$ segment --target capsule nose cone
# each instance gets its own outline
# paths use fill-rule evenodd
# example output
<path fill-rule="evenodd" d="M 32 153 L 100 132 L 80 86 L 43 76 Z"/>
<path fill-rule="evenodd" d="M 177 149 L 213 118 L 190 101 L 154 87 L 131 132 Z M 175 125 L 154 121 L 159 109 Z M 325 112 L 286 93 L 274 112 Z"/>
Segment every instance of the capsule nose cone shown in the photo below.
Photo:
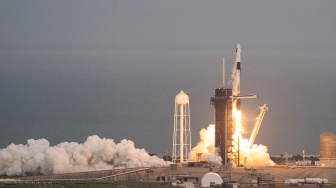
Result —
<path fill-rule="evenodd" d="M 238 43 L 236 48 L 236 52 L 241 52 L 241 47 L 239 43 Z"/>

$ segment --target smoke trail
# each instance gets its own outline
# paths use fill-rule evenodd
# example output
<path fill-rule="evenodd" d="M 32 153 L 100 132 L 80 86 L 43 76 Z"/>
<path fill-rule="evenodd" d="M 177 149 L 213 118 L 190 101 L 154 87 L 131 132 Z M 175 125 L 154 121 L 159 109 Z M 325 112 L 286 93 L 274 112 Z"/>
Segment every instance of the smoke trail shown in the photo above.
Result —
<path fill-rule="evenodd" d="M 232 85 L 232 94 L 235 95 L 240 95 L 240 70 L 236 70 L 235 73 L 236 71 L 235 76 L 236 78 L 233 80 Z"/>
<path fill-rule="evenodd" d="M 167 162 L 155 156 L 151 156 L 143 149 L 137 149 L 132 141 L 124 139 L 119 143 L 115 144 L 113 139 L 100 138 L 95 135 L 93 136 L 89 136 L 85 142 L 81 144 L 74 142 L 64 142 L 54 146 L 50 146 L 49 142 L 45 139 L 35 140 L 31 139 L 27 141 L 27 145 L 18 145 L 12 144 L 5 148 L 0 150 L 0 175 L 20 175 L 28 172 L 32 173 L 53 174 L 75 172 L 93 170 L 99 170 L 117 168 L 148 167 L 151 166 L 165 166 Z"/>
<path fill-rule="evenodd" d="M 229 84 L 232 84 L 232 94 L 235 95 L 239 95 L 240 93 L 240 76 L 241 72 L 238 68 L 237 70 L 237 65 L 235 62 L 233 65 L 231 76 L 231 80 L 230 78 Z"/>
<path fill-rule="evenodd" d="M 229 83 L 232 83 L 236 77 L 237 68 L 237 64 L 235 63 L 234 63 L 232 68 L 231 75 L 231 80 L 230 78 Z"/>
<path fill-rule="evenodd" d="M 222 160 L 218 153 L 215 149 L 215 126 L 214 124 L 210 124 L 207 129 L 203 128 L 200 132 L 200 141 L 197 145 L 197 146 L 193 148 L 189 154 L 189 159 L 192 161 L 197 161 L 197 155 L 200 154 L 200 160 L 203 161 L 207 161 L 211 163 L 220 164 Z"/>
<path fill-rule="evenodd" d="M 231 80 L 230 78 L 229 84 L 232 84 L 232 89 L 233 95 L 239 95 L 240 91 L 240 75 L 241 71 L 238 69 L 237 70 L 237 65 L 235 62 L 233 65 L 231 76 Z"/>

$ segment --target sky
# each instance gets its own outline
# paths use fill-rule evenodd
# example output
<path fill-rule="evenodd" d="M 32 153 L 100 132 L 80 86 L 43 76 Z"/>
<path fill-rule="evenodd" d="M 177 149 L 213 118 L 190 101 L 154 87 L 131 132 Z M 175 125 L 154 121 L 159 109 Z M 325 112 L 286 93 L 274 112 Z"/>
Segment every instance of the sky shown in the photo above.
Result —
<path fill-rule="evenodd" d="M 4 148 L 11 144 L 26 144 L 28 139 L 47 139 L 52 146 L 65 141 L 82 143 L 91 135 L 113 139 L 117 142 L 123 139 L 133 140 L 136 148 L 144 148 L 148 153 L 164 154 L 172 152 L 174 103 L 175 96 L 181 90 L 185 91 L 190 98 L 192 143 L 194 147 L 199 140 L 199 131 L 214 123 L 214 108 L 210 104 L 210 99 L 214 94 L 214 89 L 221 86 L 222 75 L 221 58 L 226 57 L 226 81 L 229 81 L 237 43 L 242 47 L 241 94 L 258 94 L 258 99 L 243 99 L 242 104 L 242 112 L 244 137 L 248 138 L 259 112 L 258 106 L 267 105 L 269 109 L 265 116 L 255 143 L 267 146 L 270 154 L 301 154 L 303 149 L 308 154 L 319 154 L 319 134 L 327 132 L 335 133 L 336 111 L 336 73 L 336 40 L 335 1 L 315 1 L 311 0 L 283 1 L 209 1 L 191 0 L 181 1 L 145 0 L 141 1 L 119 0 L 112 1 L 66 0 L 51 1 L 39 0 L 24 1 L 14 0 L 1 0 L 0 8 L 0 148 Z"/>

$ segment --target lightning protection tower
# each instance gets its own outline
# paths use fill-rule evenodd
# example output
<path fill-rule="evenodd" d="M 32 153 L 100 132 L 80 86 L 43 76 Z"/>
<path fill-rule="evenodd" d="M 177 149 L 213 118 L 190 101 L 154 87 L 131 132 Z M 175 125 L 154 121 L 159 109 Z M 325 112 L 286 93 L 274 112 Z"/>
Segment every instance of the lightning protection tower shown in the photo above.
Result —
<path fill-rule="evenodd" d="M 180 163 L 187 162 L 188 160 L 188 155 L 191 150 L 191 144 L 190 123 L 190 118 L 189 97 L 182 91 L 181 91 L 176 95 L 175 100 L 174 121 L 173 142 L 173 148 L 172 159 L 174 163 Z"/>
<path fill-rule="evenodd" d="M 239 156 L 234 149 L 233 142 L 233 135 L 235 131 L 235 127 L 233 122 L 232 113 L 232 88 L 225 88 L 225 60 L 223 57 L 223 77 L 222 88 L 215 88 L 215 96 L 211 98 L 211 103 L 215 108 L 215 146 L 217 151 L 220 155 L 222 159 L 222 164 L 225 165 L 228 163 L 228 158 L 231 158 L 233 156 Z"/>

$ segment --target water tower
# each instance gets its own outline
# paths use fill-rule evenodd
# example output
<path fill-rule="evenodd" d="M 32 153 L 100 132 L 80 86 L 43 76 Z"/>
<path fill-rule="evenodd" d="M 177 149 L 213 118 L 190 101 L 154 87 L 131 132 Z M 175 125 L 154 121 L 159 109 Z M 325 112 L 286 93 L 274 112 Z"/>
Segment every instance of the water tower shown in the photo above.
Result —
<path fill-rule="evenodd" d="M 180 91 L 175 97 L 174 123 L 173 140 L 173 146 L 172 161 L 175 163 L 180 163 L 187 162 L 188 160 L 188 155 L 191 150 L 191 144 L 190 123 L 190 118 L 189 97 L 182 91 Z"/>

